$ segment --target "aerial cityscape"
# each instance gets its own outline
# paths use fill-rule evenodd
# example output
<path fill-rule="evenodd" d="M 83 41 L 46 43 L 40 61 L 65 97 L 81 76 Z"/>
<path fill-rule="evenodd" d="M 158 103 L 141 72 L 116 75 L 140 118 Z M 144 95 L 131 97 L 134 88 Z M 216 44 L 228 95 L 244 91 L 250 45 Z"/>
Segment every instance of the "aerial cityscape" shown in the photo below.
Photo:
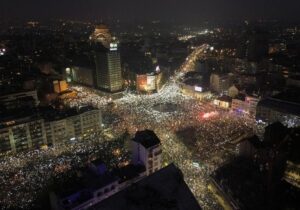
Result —
<path fill-rule="evenodd" d="M 165 210 L 260 210 L 300 210 L 300 3 L 296 1 L 239 0 L 172 0 L 112 1 L 92 0 L 51 0 L 33 1 L 1 0 L 0 8 L 0 210 Z"/>

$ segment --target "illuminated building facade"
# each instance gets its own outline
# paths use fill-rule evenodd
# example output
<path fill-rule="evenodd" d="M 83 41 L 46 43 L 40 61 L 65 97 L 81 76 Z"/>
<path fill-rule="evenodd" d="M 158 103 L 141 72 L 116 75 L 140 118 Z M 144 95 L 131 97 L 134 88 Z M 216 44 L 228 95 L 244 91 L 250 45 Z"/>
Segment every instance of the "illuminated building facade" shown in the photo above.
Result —
<path fill-rule="evenodd" d="M 165 82 L 163 77 L 165 76 L 163 72 L 154 72 L 156 73 L 142 74 L 137 74 L 136 77 L 136 90 L 141 93 L 151 93 L 159 91 L 162 87 Z"/>
<path fill-rule="evenodd" d="M 64 80 L 60 80 L 62 81 L 55 80 L 54 82 L 53 80 L 53 84 L 54 92 L 56 93 L 60 93 L 66 91 L 68 89 L 68 85 L 66 81 Z"/>
<path fill-rule="evenodd" d="M 101 129 L 102 119 L 100 110 L 89 107 L 85 107 L 77 111 L 72 109 L 65 113 L 48 112 L 49 116 L 37 117 L 37 115 L 29 115 L 16 119 L 12 119 L 8 121 L 4 121 L 0 122 L 0 153 L 11 152 L 19 152 L 34 148 L 39 148 L 44 145 L 50 144 L 54 145 L 60 143 L 66 143 L 77 138 L 82 138 L 87 134 Z"/>
<path fill-rule="evenodd" d="M 43 119 L 35 119 L 35 116 L 24 117 L 24 118 L 13 121 L 2 123 L 1 124 L 2 129 L 0 129 L 0 153 L 7 152 L 20 152 L 32 148 L 38 148 L 42 145 L 46 143 L 46 137 L 44 127 L 44 123 Z"/>
<path fill-rule="evenodd" d="M 118 47 L 118 43 L 114 37 L 113 39 L 108 29 L 105 25 L 97 26 L 94 32 L 91 37 L 91 40 L 94 42 L 95 52 L 94 56 L 96 65 L 95 78 L 96 88 L 108 92 L 113 93 L 120 92 L 123 88 L 123 80 L 122 75 L 120 53 Z"/>

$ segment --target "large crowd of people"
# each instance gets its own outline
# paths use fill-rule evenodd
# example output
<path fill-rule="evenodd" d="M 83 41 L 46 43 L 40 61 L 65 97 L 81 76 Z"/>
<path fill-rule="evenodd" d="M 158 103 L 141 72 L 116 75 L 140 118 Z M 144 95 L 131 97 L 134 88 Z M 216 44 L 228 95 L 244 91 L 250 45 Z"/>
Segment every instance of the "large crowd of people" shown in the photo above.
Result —
<path fill-rule="evenodd" d="M 71 87 L 79 93 L 75 99 L 69 99 L 64 102 L 71 107 L 90 105 L 103 110 L 103 115 L 111 117 L 118 116 L 118 120 L 113 123 L 106 125 L 114 136 L 119 136 L 126 131 L 133 135 L 137 130 L 150 129 L 155 131 L 161 140 L 163 148 L 163 165 L 173 162 L 182 170 L 185 180 L 203 208 L 208 209 L 217 209 L 218 207 L 207 191 L 207 185 L 210 173 L 223 162 L 228 154 L 227 143 L 238 138 L 240 134 L 257 132 L 258 126 L 255 120 L 235 113 L 222 110 L 209 103 L 203 103 L 189 96 L 184 95 L 176 81 L 176 76 L 182 71 L 178 71 L 176 75 L 157 93 L 149 95 L 138 95 L 126 92 L 120 99 L 114 100 L 105 96 L 101 96 L 91 89 L 78 86 Z M 22 206 L 26 208 L 31 205 L 41 191 L 48 185 L 52 178 L 75 168 L 93 156 L 102 153 L 98 151 L 112 151 L 117 148 L 122 151 L 123 157 L 116 159 L 108 160 L 111 157 L 105 157 L 110 164 L 117 164 L 117 161 L 126 161 L 128 155 L 124 147 L 119 146 L 118 141 L 105 141 L 102 133 L 92 134 L 89 139 L 43 150 L 36 150 L 5 157 L 0 160 L 0 183 L 1 187 L 0 198 L 0 206 L 14 207 L 15 205 Z M 192 53 L 180 70 L 186 71 L 193 67 L 193 60 L 199 57 L 198 53 L 203 53 L 203 49 L 197 49 L 197 53 Z M 155 107 L 159 104 L 172 104 L 172 110 L 160 111 Z M 187 129 L 194 129 L 195 136 L 191 136 L 191 132 L 183 132 Z"/>

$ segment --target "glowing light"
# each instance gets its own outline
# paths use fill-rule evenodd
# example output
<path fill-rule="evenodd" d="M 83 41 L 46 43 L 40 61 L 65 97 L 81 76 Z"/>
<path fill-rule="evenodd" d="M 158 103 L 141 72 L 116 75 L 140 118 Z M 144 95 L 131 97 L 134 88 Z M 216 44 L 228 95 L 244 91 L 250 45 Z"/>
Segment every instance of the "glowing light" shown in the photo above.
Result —
<path fill-rule="evenodd" d="M 110 43 L 110 51 L 117 51 L 118 47 L 118 44 L 116 43 Z"/>
<path fill-rule="evenodd" d="M 200 92 L 204 91 L 203 90 L 203 88 L 198 86 L 195 86 L 195 91 Z"/>
<path fill-rule="evenodd" d="M 156 68 L 156 72 L 160 72 L 160 67 L 158 65 Z"/>
<path fill-rule="evenodd" d="M 202 117 L 203 119 L 207 119 L 215 116 L 219 114 L 218 113 L 217 111 L 212 111 L 214 112 L 204 113 Z"/>

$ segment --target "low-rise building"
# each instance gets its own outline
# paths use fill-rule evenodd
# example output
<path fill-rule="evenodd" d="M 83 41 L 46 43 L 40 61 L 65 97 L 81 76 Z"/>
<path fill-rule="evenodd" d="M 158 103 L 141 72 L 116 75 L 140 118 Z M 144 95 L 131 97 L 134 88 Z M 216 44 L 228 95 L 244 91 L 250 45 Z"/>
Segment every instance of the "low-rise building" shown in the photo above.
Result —
<path fill-rule="evenodd" d="M 210 86 L 211 90 L 220 94 L 227 94 L 228 88 L 231 86 L 232 82 L 232 75 L 230 74 L 224 74 L 212 73 L 210 77 Z"/>
<path fill-rule="evenodd" d="M 161 157 L 162 149 L 161 144 L 159 139 L 153 131 L 149 130 L 146 130 L 142 131 L 137 131 L 135 135 L 135 137 L 132 142 L 132 146 L 133 156 L 132 160 L 134 164 L 141 164 L 145 166 L 147 175 L 151 174 L 161 168 Z"/>
<path fill-rule="evenodd" d="M 232 100 L 232 107 L 231 107 L 233 111 L 236 111 L 248 114 L 251 116 L 255 117 L 256 115 L 256 109 L 259 99 L 258 97 L 252 96 L 248 96 L 243 94 L 239 94 L 237 97 Z"/>
<path fill-rule="evenodd" d="M 221 108 L 226 109 L 230 109 L 232 101 L 232 98 L 229 96 L 224 95 L 220 97 L 219 97 L 213 101 L 214 105 L 215 105 Z"/>

